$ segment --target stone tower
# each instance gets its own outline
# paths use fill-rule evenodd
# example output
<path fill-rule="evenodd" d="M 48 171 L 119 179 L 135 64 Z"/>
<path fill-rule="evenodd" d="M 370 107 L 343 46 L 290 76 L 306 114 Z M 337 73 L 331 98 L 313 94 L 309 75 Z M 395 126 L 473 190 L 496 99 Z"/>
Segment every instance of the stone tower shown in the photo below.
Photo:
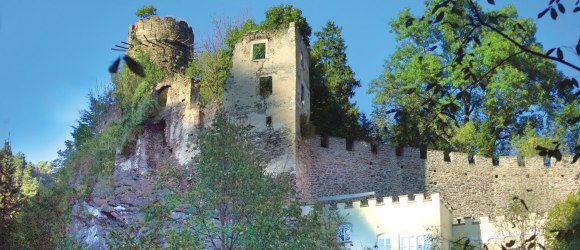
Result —
<path fill-rule="evenodd" d="M 233 54 L 233 65 L 230 76 L 224 86 L 224 109 L 230 118 L 243 124 L 248 124 L 253 126 L 256 132 L 284 131 L 288 144 L 283 146 L 282 152 L 271 160 L 266 171 L 273 173 L 280 173 L 285 172 L 296 173 L 299 163 L 298 154 L 300 141 L 301 119 L 308 120 L 310 111 L 309 74 L 309 56 L 307 48 L 294 23 L 290 23 L 289 28 L 273 31 L 255 31 L 248 34 L 236 44 Z M 273 153 L 277 148 L 269 148 Z"/>
<path fill-rule="evenodd" d="M 185 21 L 178 21 L 170 17 L 160 18 L 157 16 L 152 16 L 148 18 L 139 20 L 129 28 L 128 40 L 129 46 L 128 54 L 131 54 L 138 50 L 144 51 L 150 54 L 151 60 L 155 62 L 158 67 L 167 69 L 173 72 L 183 71 L 187 66 L 193 55 L 193 49 L 194 37 L 192 29 Z"/>
<path fill-rule="evenodd" d="M 189 63 L 193 58 L 193 51 L 194 35 L 191 27 L 185 22 L 169 17 L 160 18 L 155 15 L 148 18 L 141 19 L 129 27 L 128 38 L 129 49 L 127 51 L 127 55 L 134 55 L 139 51 L 149 53 L 149 59 L 156 64 L 159 69 L 167 70 L 167 77 L 155 85 L 152 91 L 152 97 L 157 98 L 159 105 L 164 106 L 160 116 L 160 123 L 158 127 L 163 129 L 165 143 L 179 164 L 188 164 L 196 152 L 192 148 L 199 129 L 202 125 L 204 116 L 198 103 L 199 89 L 197 82 L 183 74 Z"/>

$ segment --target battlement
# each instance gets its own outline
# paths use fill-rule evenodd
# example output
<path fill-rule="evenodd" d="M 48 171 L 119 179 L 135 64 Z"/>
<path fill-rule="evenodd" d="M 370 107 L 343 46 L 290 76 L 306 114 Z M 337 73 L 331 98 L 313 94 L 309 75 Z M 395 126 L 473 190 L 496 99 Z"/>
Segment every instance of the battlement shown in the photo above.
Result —
<path fill-rule="evenodd" d="M 156 63 L 159 67 L 166 68 L 173 72 L 184 71 L 192 57 L 193 53 L 194 35 L 192 29 L 186 22 L 177 20 L 170 17 L 160 18 L 156 16 L 151 17 L 139 20 L 134 24 L 129 27 L 128 38 L 129 50 L 126 52 L 130 54 L 138 50 L 144 51 L 149 53 L 152 61 Z"/>
<path fill-rule="evenodd" d="M 339 209 L 364 208 L 378 206 L 393 206 L 407 204 L 425 203 L 432 202 L 440 202 L 451 212 L 451 208 L 447 205 L 449 205 L 442 197 L 439 193 L 428 194 L 426 197 L 423 193 L 418 194 L 414 194 L 413 196 L 405 195 L 392 196 L 376 197 L 370 197 L 366 199 L 362 200 L 355 200 L 348 202 L 339 202 L 335 204 L 327 204 L 326 206 L 335 206 Z"/>
<path fill-rule="evenodd" d="M 364 141 L 354 140 L 350 141 L 344 138 L 329 136 L 324 139 L 319 135 L 316 135 L 311 138 L 311 147 L 322 147 L 327 149 L 338 155 L 343 154 L 365 154 L 372 158 L 379 159 L 387 157 L 401 157 L 425 160 L 431 162 L 439 162 L 449 164 L 464 164 L 464 166 L 493 169 L 498 167 L 505 168 L 541 168 L 552 167 L 559 168 L 572 167 L 572 156 L 568 155 L 564 156 L 559 162 L 552 158 L 546 158 L 538 156 L 525 157 L 513 156 L 501 156 L 496 159 L 479 155 L 471 155 L 459 152 L 451 152 L 447 153 L 439 150 L 427 150 L 422 153 L 421 149 L 409 147 L 397 148 L 391 145 L 385 144 L 375 144 Z"/>
<path fill-rule="evenodd" d="M 505 212 L 508 201 L 514 196 L 527 195 L 536 199 L 536 208 L 540 211 L 546 211 L 556 202 L 565 198 L 568 193 L 580 189 L 580 169 L 571 163 L 571 157 L 566 156 L 558 163 L 553 158 L 547 163 L 543 157 L 526 157 L 520 160 L 514 156 L 499 157 L 496 162 L 488 157 L 452 152 L 447 155 L 443 151 L 427 150 L 423 152 L 416 148 L 406 148 L 398 149 L 390 145 L 376 145 L 363 141 L 350 141 L 344 138 L 315 136 L 309 139 L 309 172 L 311 197 L 315 198 L 367 192 L 374 192 L 379 196 L 406 194 L 411 195 L 415 193 L 440 193 L 445 195 L 446 199 L 456 216 L 494 216 Z M 404 195 L 401 200 L 406 201 Z"/>

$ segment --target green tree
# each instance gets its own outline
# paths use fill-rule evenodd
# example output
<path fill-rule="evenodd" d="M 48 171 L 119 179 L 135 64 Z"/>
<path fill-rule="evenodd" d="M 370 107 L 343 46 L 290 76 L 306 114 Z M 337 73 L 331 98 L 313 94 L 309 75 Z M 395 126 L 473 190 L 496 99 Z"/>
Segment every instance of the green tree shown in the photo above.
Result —
<path fill-rule="evenodd" d="M 380 78 L 372 82 L 370 92 L 375 93 L 376 112 L 387 129 L 388 140 L 402 146 L 427 147 L 446 150 L 450 149 L 486 155 L 507 154 L 511 149 L 511 139 L 522 135 L 527 123 L 544 136 L 553 137 L 543 119 L 546 115 L 549 123 L 556 121 L 556 115 L 562 111 L 562 93 L 558 92 L 554 83 L 562 79 L 551 62 L 527 53 L 493 30 L 479 29 L 469 20 L 479 13 L 487 19 L 500 18 L 502 22 L 496 21 L 503 31 L 531 50 L 542 52 L 541 46 L 535 42 L 535 27 L 531 19 L 520 19 L 512 6 L 493 11 L 474 13 L 469 0 L 457 1 L 428 1 L 426 11 L 422 17 L 413 17 L 408 9 L 403 10 L 396 20 L 391 21 L 391 27 L 401 45 L 385 64 L 385 72 Z"/>
<path fill-rule="evenodd" d="M 548 244 L 549 249 L 580 249 L 580 191 L 568 195 L 568 197 L 563 201 L 558 203 L 549 211 L 547 220 L 545 226 L 545 234 Z"/>
<path fill-rule="evenodd" d="M 319 134 L 352 138 L 360 130 L 358 124 L 359 115 L 355 105 L 348 100 L 354 95 L 354 89 L 361 86 L 359 81 L 355 79 L 354 73 L 347 63 L 346 48 L 345 42 L 341 35 L 341 28 L 329 20 L 320 32 L 314 32 L 317 39 L 310 52 L 311 59 L 310 70 L 310 81 L 312 97 L 311 100 L 311 119 Z"/>
<path fill-rule="evenodd" d="M 295 21 L 295 25 L 298 29 L 307 47 L 311 46 L 310 45 L 310 38 L 312 30 L 305 17 L 302 16 L 302 11 L 296 8 L 291 5 L 282 5 L 284 4 L 268 9 L 265 14 L 266 16 L 265 20 L 259 25 L 260 29 L 275 29 L 273 30 L 288 28 L 288 24 Z"/>
<path fill-rule="evenodd" d="M 135 15 L 140 18 L 147 18 L 154 15 L 157 15 L 157 9 L 152 5 L 146 5 L 139 9 L 135 12 Z"/>
<path fill-rule="evenodd" d="M 0 248 L 5 249 L 9 249 L 10 247 L 11 237 L 14 230 L 16 213 L 18 212 L 21 206 L 23 197 L 21 186 L 19 182 L 18 170 L 19 166 L 15 162 L 9 142 L 6 141 L 0 153 Z"/>
<path fill-rule="evenodd" d="M 324 238 L 322 228 L 324 222 L 316 211 L 305 217 L 301 217 L 301 210 L 297 202 L 289 202 L 290 192 L 290 177 L 283 175 L 275 176 L 264 173 L 265 164 L 253 147 L 249 128 L 232 124 L 221 114 L 214 120 L 213 126 L 199 135 L 198 142 L 200 153 L 196 160 L 196 182 L 188 194 L 187 204 L 191 207 L 191 218 L 193 226 L 193 233 L 199 237 L 202 242 L 215 249 L 281 249 L 330 248 L 332 243 L 331 237 Z"/>

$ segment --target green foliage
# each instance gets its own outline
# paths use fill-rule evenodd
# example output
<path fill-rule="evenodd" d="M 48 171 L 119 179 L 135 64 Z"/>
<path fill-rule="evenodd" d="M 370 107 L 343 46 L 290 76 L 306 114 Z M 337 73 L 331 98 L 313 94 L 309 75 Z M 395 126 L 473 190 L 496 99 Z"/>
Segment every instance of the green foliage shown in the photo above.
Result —
<path fill-rule="evenodd" d="M 241 38 L 249 32 L 256 30 L 271 30 L 286 29 L 291 22 L 294 22 L 304 40 L 306 46 L 309 47 L 310 43 L 310 38 L 312 31 L 306 19 L 302 15 L 302 11 L 293 7 L 292 5 L 280 5 L 269 9 L 265 12 L 266 17 L 264 21 L 258 25 L 253 20 L 249 19 L 245 21 L 238 27 L 234 27 L 227 30 L 226 36 L 224 41 L 226 48 L 231 57 L 231 52 L 234 48 L 236 43 L 240 41 Z"/>
<path fill-rule="evenodd" d="M 281 4 L 280 6 L 270 8 L 266 12 L 266 19 L 259 25 L 260 29 L 268 29 L 273 30 L 284 29 L 288 28 L 289 23 L 295 22 L 295 26 L 299 31 L 303 39 L 306 46 L 309 47 L 310 43 L 310 37 L 312 30 L 307 21 L 302 15 L 302 11 L 293 7 L 292 5 L 285 5 Z"/>
<path fill-rule="evenodd" d="M 21 207 L 23 201 L 24 195 L 22 192 L 22 185 L 19 181 L 19 168 L 22 168 L 22 162 L 15 161 L 9 142 L 6 141 L 3 148 L 0 151 L 0 248 L 5 249 L 11 248 L 10 247 L 12 235 L 15 225 L 15 218 Z"/>
<path fill-rule="evenodd" d="M 249 19 L 245 21 L 239 26 L 240 27 L 236 26 L 227 30 L 226 35 L 224 41 L 226 48 L 226 50 L 230 58 L 229 59 L 231 60 L 232 53 L 236 43 L 240 41 L 244 35 L 251 31 L 258 29 L 258 27 L 253 20 Z"/>
<path fill-rule="evenodd" d="M 95 136 L 99 131 L 100 122 L 103 123 L 107 118 L 108 113 L 112 110 L 115 104 L 115 100 L 111 94 L 111 90 L 106 89 L 101 93 L 95 93 L 91 92 L 89 95 L 89 108 L 80 112 L 80 119 L 76 122 L 79 124 L 73 127 L 72 136 L 74 140 L 74 148 L 80 148 L 88 140 Z"/>
<path fill-rule="evenodd" d="M 257 44 L 253 44 L 252 53 L 252 59 L 254 60 L 265 59 L 266 55 L 266 48 L 265 43 L 255 43 Z"/>
<path fill-rule="evenodd" d="M 549 211 L 547 220 L 545 226 L 545 234 L 548 244 L 549 249 L 580 249 L 580 191 L 576 191 L 578 192 L 570 194 L 564 201 L 558 203 Z"/>
<path fill-rule="evenodd" d="M 69 202 L 73 196 L 74 191 L 68 183 L 68 177 L 62 170 L 53 177 L 53 181 L 48 184 L 40 186 L 37 194 L 33 197 L 23 206 L 22 213 L 18 216 L 16 233 L 15 238 L 20 249 L 74 249 L 80 247 L 74 245 L 68 234 L 68 229 L 70 221 L 70 217 L 71 207 Z"/>
<path fill-rule="evenodd" d="M 154 15 L 157 15 L 157 9 L 152 5 L 146 5 L 139 9 L 135 12 L 135 15 L 140 18 L 147 18 Z"/>
<path fill-rule="evenodd" d="M 199 79 L 199 101 L 202 106 L 205 106 L 211 103 L 221 103 L 223 96 L 223 84 L 229 76 L 229 73 L 232 66 L 231 54 L 228 54 L 224 48 L 219 48 L 212 51 L 206 51 L 200 52 L 195 60 L 190 62 L 185 74 L 195 79 Z"/>
<path fill-rule="evenodd" d="M 492 30 L 474 27 L 468 18 L 475 14 L 467 1 L 453 1 L 441 6 L 442 1 L 429 1 L 423 17 L 414 17 L 408 9 L 403 10 L 390 24 L 400 45 L 386 62 L 384 74 L 372 83 L 369 91 L 376 94 L 374 101 L 378 117 L 387 128 L 386 137 L 393 143 L 403 146 L 423 146 L 443 150 L 452 149 L 466 152 L 474 147 L 477 153 L 490 156 L 511 153 L 512 139 L 521 136 L 526 123 L 530 123 L 539 134 L 551 129 L 545 125 L 556 121 L 557 114 L 561 113 L 563 93 L 559 93 L 552 83 L 562 79 L 551 62 L 523 52 L 516 46 Z M 484 19 L 502 17 L 498 26 L 507 34 L 534 51 L 543 51 L 534 39 L 535 27 L 531 20 L 518 18 L 515 8 L 509 6 L 501 9 L 481 13 Z M 546 116 L 548 123 L 542 122 Z"/>
<path fill-rule="evenodd" d="M 113 76 L 114 89 L 112 95 L 115 99 L 117 104 L 121 109 L 128 124 L 132 126 L 142 125 L 144 121 L 153 116 L 156 112 L 157 102 L 151 98 L 154 86 L 163 80 L 167 75 L 167 71 L 157 67 L 150 59 L 148 53 L 142 52 L 136 52 L 135 59 L 144 69 L 146 76 L 143 78 L 136 75 L 129 70 L 126 65 L 123 65 L 119 73 Z"/>
<path fill-rule="evenodd" d="M 19 153 L 12 155 L 10 144 L 6 143 L 0 153 L 0 216 L 0 249 L 46 249 L 63 248 L 68 241 L 67 232 L 69 217 L 65 216 L 70 209 L 69 203 L 72 191 L 67 181 L 63 181 L 64 177 L 62 174 L 50 175 L 52 164 L 45 162 L 40 162 L 36 165 L 27 163 L 23 154 Z"/>
<path fill-rule="evenodd" d="M 354 95 L 354 89 L 360 86 L 360 82 L 354 78 L 354 74 L 348 65 L 345 51 L 346 47 L 345 43 L 341 36 L 341 28 L 329 21 L 320 32 L 315 33 L 317 39 L 310 52 L 311 60 L 310 68 L 311 102 L 311 120 L 316 127 L 318 134 L 345 137 L 351 137 L 361 131 L 358 122 L 359 116 L 358 111 L 354 104 L 350 103 L 349 99 Z"/>
<path fill-rule="evenodd" d="M 535 129 L 533 129 L 531 125 L 527 124 L 522 134 L 516 138 L 512 139 L 514 145 L 515 145 L 518 155 L 525 156 L 534 156 L 538 154 L 538 150 L 536 150 L 536 146 L 540 146 L 548 148 L 551 147 L 553 141 L 557 141 L 559 139 L 545 136 L 540 136 Z"/>
<path fill-rule="evenodd" d="M 325 246 L 329 241 L 323 241 L 318 237 L 322 235 L 322 217 L 316 212 L 310 216 L 302 217 L 300 208 L 297 203 L 289 202 L 290 180 L 286 175 L 273 176 L 264 173 L 264 163 L 255 150 L 251 142 L 249 128 L 235 125 L 228 122 L 224 115 L 218 115 L 211 128 L 201 133 L 198 137 L 199 155 L 196 159 L 196 182 L 185 195 L 185 205 L 191 208 L 191 221 L 194 235 L 199 236 L 202 242 L 207 242 L 214 248 L 270 249 L 275 248 L 292 249 L 317 248 Z"/>
<path fill-rule="evenodd" d="M 137 51 L 135 58 L 144 69 L 145 73 L 145 78 L 136 75 L 129 70 L 126 65 L 123 65 L 119 73 L 113 76 L 114 89 L 111 94 L 115 98 L 116 104 L 123 111 L 123 117 L 116 129 L 123 132 L 118 138 L 122 138 L 120 146 L 122 153 L 126 155 L 132 153 L 138 136 L 147 122 L 154 122 L 160 108 L 159 104 L 159 100 L 155 100 L 152 97 L 155 85 L 165 79 L 168 73 L 166 70 L 158 68 L 150 59 L 149 55 L 145 52 Z"/>

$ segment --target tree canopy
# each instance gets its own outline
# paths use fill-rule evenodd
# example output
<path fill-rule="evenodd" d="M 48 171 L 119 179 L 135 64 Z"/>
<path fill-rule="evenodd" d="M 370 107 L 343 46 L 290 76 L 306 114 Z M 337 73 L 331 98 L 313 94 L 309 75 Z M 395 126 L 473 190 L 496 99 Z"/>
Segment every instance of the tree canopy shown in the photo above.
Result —
<path fill-rule="evenodd" d="M 333 247 L 333 233 L 336 225 L 321 218 L 320 209 L 302 218 L 299 203 L 288 201 L 292 196 L 289 176 L 282 175 L 274 176 L 264 172 L 265 163 L 253 146 L 249 128 L 232 124 L 221 114 L 214 120 L 213 126 L 199 135 L 198 142 L 200 153 L 196 160 L 196 183 L 186 192 L 184 201 L 191 209 L 194 235 L 198 236 L 201 245 L 208 245 L 215 249 L 299 249 L 314 248 L 319 249 Z"/>
<path fill-rule="evenodd" d="M 317 39 L 310 52 L 311 59 L 310 68 L 310 81 L 312 97 L 311 102 L 311 119 L 319 134 L 353 138 L 360 132 L 358 121 L 359 114 L 354 104 L 349 100 L 354 94 L 354 90 L 361 85 L 351 68 L 347 63 L 346 48 L 345 42 L 341 35 L 342 29 L 329 20 L 320 32 L 314 32 Z"/>
<path fill-rule="evenodd" d="M 454 150 L 491 156 L 513 152 L 513 141 L 523 138 L 526 127 L 532 128 L 539 136 L 547 137 L 554 141 L 560 141 L 573 132 L 562 121 L 562 116 L 567 112 L 578 112 L 573 106 L 571 94 L 558 90 L 557 85 L 563 78 L 556 70 L 552 62 L 524 51 L 494 30 L 483 28 L 472 20 L 479 18 L 493 21 L 502 32 L 530 50 L 544 53 L 542 47 L 535 40 L 535 26 L 532 20 L 519 18 L 514 8 L 510 6 L 493 11 L 482 12 L 478 5 L 474 9 L 470 0 L 457 1 L 428 1 L 425 13 L 420 17 L 413 16 L 408 9 L 403 10 L 396 20 L 391 21 L 391 27 L 399 44 L 394 54 L 386 61 L 383 75 L 371 83 L 370 92 L 375 93 L 375 112 L 384 130 L 384 136 L 390 141 L 401 146 L 427 147 L 444 150 Z"/>
<path fill-rule="evenodd" d="M 152 5 L 146 5 L 139 9 L 135 12 L 135 15 L 140 18 L 147 18 L 154 15 L 157 15 L 157 9 Z"/>

